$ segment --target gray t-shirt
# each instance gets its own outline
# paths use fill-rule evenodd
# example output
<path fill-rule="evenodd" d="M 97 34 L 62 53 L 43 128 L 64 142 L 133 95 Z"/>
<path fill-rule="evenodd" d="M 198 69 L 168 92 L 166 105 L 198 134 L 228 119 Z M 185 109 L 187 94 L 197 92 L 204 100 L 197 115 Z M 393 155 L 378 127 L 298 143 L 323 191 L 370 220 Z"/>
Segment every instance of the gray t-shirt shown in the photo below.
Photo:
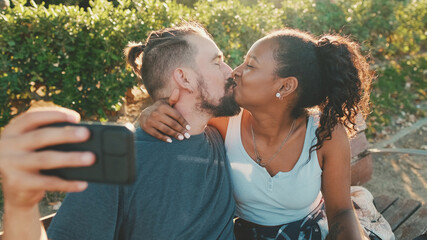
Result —
<path fill-rule="evenodd" d="M 48 238 L 55 240 L 68 239 L 72 240 L 79 239 L 101 240 L 116 239 L 154 239 L 158 240 L 167 239 L 234 239 L 233 230 L 233 220 L 235 206 L 223 142 L 220 135 L 216 129 L 207 127 L 204 133 L 192 136 L 189 140 L 180 141 L 176 140 L 172 143 L 165 143 L 150 136 L 140 129 L 137 130 L 135 142 L 136 154 L 136 166 L 137 174 L 135 183 L 127 186 L 100 184 L 89 184 L 88 189 L 80 193 L 72 193 L 68 194 L 48 230 Z"/>

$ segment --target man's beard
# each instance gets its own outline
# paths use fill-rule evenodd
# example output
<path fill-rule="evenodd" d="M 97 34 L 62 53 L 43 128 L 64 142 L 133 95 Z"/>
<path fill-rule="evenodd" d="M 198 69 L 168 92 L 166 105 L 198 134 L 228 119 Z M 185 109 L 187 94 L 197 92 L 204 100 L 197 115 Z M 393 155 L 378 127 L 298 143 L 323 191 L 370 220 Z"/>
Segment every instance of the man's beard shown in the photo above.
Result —
<path fill-rule="evenodd" d="M 225 94 L 219 101 L 219 105 L 212 104 L 208 99 L 208 92 L 206 89 L 206 85 L 204 81 L 203 77 L 200 76 L 199 81 L 199 89 L 201 102 L 200 107 L 202 111 L 206 111 L 211 114 L 215 117 L 232 116 L 237 115 L 241 111 L 240 107 L 237 103 L 234 98 L 234 94 L 228 94 L 230 87 L 235 84 L 232 78 L 227 79 L 225 86 Z"/>

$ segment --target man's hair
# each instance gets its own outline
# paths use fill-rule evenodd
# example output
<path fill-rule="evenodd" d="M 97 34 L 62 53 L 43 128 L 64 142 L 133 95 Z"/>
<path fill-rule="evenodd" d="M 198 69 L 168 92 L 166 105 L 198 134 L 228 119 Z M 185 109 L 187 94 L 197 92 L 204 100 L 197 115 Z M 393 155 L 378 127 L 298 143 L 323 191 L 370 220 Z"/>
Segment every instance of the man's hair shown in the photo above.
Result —
<path fill-rule="evenodd" d="M 170 75 L 173 70 L 180 66 L 195 67 L 195 57 L 197 50 L 188 40 L 187 36 L 192 35 L 198 35 L 210 38 L 211 37 L 204 27 L 197 23 L 193 22 L 186 22 L 176 27 L 167 28 L 151 32 L 145 42 L 145 44 L 141 43 L 130 42 L 124 50 L 125 58 L 127 62 L 142 81 L 151 97 L 156 100 L 162 97 L 161 90 L 165 88 Z"/>

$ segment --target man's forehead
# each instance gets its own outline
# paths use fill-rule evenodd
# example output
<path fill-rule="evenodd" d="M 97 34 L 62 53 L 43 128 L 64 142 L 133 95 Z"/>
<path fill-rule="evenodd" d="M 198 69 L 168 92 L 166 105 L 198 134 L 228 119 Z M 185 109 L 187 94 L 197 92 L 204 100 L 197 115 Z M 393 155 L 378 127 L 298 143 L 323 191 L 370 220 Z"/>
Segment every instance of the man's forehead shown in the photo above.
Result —
<path fill-rule="evenodd" d="M 213 40 L 207 37 L 199 35 L 192 35 L 194 36 L 189 36 L 189 39 L 193 45 L 194 44 L 197 47 L 199 56 L 202 55 L 210 59 L 214 57 L 222 56 L 222 53 L 218 47 Z"/>

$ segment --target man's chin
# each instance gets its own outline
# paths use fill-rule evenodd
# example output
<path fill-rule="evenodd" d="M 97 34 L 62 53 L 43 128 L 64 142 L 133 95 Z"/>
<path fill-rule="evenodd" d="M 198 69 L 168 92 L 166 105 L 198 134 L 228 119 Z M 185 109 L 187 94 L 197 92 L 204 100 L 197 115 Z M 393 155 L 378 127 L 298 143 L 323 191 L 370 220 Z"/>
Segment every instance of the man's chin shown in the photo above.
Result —
<path fill-rule="evenodd" d="M 220 103 L 216 108 L 214 112 L 213 112 L 215 117 L 222 117 L 233 116 L 239 114 L 241 110 L 240 106 L 237 103 L 234 99 L 234 95 L 232 91 L 231 94 L 228 94 L 221 99 Z"/>

